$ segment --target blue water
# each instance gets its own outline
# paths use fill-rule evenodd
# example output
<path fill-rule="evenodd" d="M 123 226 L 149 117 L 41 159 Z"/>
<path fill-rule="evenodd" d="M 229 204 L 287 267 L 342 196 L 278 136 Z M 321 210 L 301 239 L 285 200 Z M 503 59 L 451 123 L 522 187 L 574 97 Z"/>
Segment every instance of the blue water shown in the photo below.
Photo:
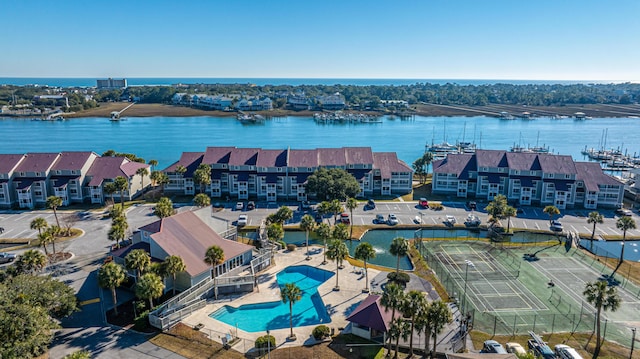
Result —
<path fill-rule="evenodd" d="M 295 283 L 303 292 L 302 298 L 297 302 L 293 304 L 293 326 L 296 327 L 330 323 L 331 319 L 318 292 L 317 287 L 333 276 L 333 272 L 313 267 L 302 265 L 304 266 L 290 266 L 277 274 L 277 283 L 281 289 L 287 283 Z M 225 306 L 210 314 L 210 317 L 248 332 L 261 332 L 278 329 L 289 328 L 290 318 L 289 304 L 281 301 L 263 303 L 247 304 L 236 308 L 229 306 Z"/>
<path fill-rule="evenodd" d="M 163 168 L 178 160 L 183 151 L 205 151 L 207 146 L 261 147 L 267 149 L 305 149 L 321 147 L 368 146 L 375 151 L 395 151 L 399 158 L 409 164 L 422 155 L 426 143 L 447 141 L 453 143 L 457 141 L 474 141 L 483 148 L 507 150 L 515 144 L 549 146 L 553 152 L 569 155 L 580 161 L 585 157 L 580 152 L 585 146 L 598 148 L 604 136 L 603 131 L 607 129 L 607 147 L 619 147 L 631 154 L 640 152 L 640 131 L 629 129 L 640 128 L 640 119 L 612 118 L 600 118 L 589 121 L 575 121 L 571 119 L 556 120 L 548 119 L 506 121 L 484 117 L 417 117 L 413 120 L 383 119 L 383 123 L 371 124 L 347 124 L 325 125 L 316 124 L 311 118 L 295 117 L 286 117 L 268 120 L 262 124 L 248 125 L 231 118 L 200 117 L 173 118 L 169 117 L 154 117 L 150 118 L 129 118 L 125 121 L 112 122 L 105 118 L 83 118 L 52 122 L 17 119 L 0 119 L 0 153 L 51 152 L 63 151 L 92 150 L 99 154 L 111 148 L 121 152 L 132 152 L 145 159 L 155 159 L 159 161 L 159 168 Z"/>
<path fill-rule="evenodd" d="M 508 84 L 564 84 L 595 83 L 599 81 L 569 81 L 547 80 L 509 80 L 475 79 L 357 79 L 307 78 L 127 78 L 128 86 L 161 85 L 188 84 L 254 84 L 259 86 L 270 85 L 290 85 L 294 86 L 305 85 L 333 85 L 337 84 L 362 86 L 381 85 L 392 85 L 396 86 L 411 85 L 418 83 L 472 85 L 481 85 L 501 83 Z M 36 85 L 60 87 L 95 87 L 97 78 L 0 78 L 0 85 L 5 84 L 22 86 L 27 85 Z"/>
<path fill-rule="evenodd" d="M 615 258 L 619 258 L 620 256 L 622 246 L 621 245 L 622 241 L 596 241 L 593 242 L 593 253 L 600 256 Z M 628 261 L 635 261 L 640 262 L 640 241 L 626 241 L 624 255 L 624 259 Z M 580 243 L 582 247 L 588 250 L 592 250 L 591 241 L 587 239 L 581 239 Z"/>

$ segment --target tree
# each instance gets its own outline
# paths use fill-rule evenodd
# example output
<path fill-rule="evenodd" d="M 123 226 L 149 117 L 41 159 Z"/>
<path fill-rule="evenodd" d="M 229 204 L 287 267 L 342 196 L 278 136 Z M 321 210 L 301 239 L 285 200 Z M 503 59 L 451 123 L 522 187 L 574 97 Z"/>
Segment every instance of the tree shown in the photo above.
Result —
<path fill-rule="evenodd" d="M 31 274 L 35 274 L 43 270 L 47 263 L 47 257 L 41 252 L 37 250 L 27 250 L 20 256 L 16 262 L 16 268 L 19 273 Z"/>
<path fill-rule="evenodd" d="M 410 353 L 409 356 L 412 357 L 413 355 L 413 335 L 416 321 L 417 317 L 428 310 L 429 306 L 427 299 L 421 291 L 415 290 L 411 290 L 406 295 L 401 307 L 403 312 L 404 316 L 411 319 L 410 330 L 411 334 L 409 338 Z"/>
<path fill-rule="evenodd" d="M 48 257 L 47 246 L 48 244 L 53 243 L 54 249 L 54 255 L 55 253 L 55 245 L 54 241 L 55 239 L 51 231 L 47 230 L 45 230 L 45 231 L 39 234 L 38 235 L 38 239 L 40 243 L 43 247 L 45 251 L 45 255 L 47 255 Z"/>
<path fill-rule="evenodd" d="M 151 262 L 151 258 L 149 254 L 145 250 L 141 249 L 134 249 L 125 256 L 125 268 L 129 270 L 136 270 L 136 281 L 140 278 L 142 273 L 148 268 Z"/>
<path fill-rule="evenodd" d="M 177 165 L 175 169 L 175 173 L 176 173 L 182 176 L 187 172 L 187 168 L 182 165 Z"/>
<path fill-rule="evenodd" d="M 91 359 L 91 353 L 88 351 L 84 350 L 80 350 L 70 354 L 64 357 L 63 359 Z"/>
<path fill-rule="evenodd" d="M 293 329 L 293 325 L 292 320 L 293 316 L 293 312 L 292 310 L 293 304 L 300 300 L 302 296 L 302 290 L 294 283 L 286 283 L 281 289 L 281 298 L 284 304 L 289 303 L 290 315 L 290 338 L 294 338 Z"/>
<path fill-rule="evenodd" d="M 313 174 L 308 177 L 305 188 L 307 193 L 314 194 L 320 200 L 344 200 L 350 197 L 354 197 L 361 192 L 360 184 L 355 178 L 345 170 L 340 168 L 334 168 L 328 169 L 321 167 L 316 170 Z"/>
<path fill-rule="evenodd" d="M 333 239 L 329 244 L 327 252 L 327 258 L 336 262 L 336 285 L 334 290 L 339 290 L 339 269 L 342 264 L 342 261 L 347 257 L 348 253 L 348 249 L 346 245 L 342 240 L 338 239 Z"/>
<path fill-rule="evenodd" d="M 405 294 L 402 288 L 398 284 L 394 283 L 388 283 L 385 287 L 381 299 L 381 305 L 385 307 L 385 311 L 392 310 L 391 324 L 393 323 L 395 318 L 395 314 L 396 310 L 400 310 L 403 302 Z M 389 340 L 388 349 L 389 353 L 391 349 L 391 335 L 389 335 Z"/>
<path fill-rule="evenodd" d="M 200 185 L 200 193 L 204 192 L 204 188 L 211 183 L 211 168 L 209 165 L 202 163 L 198 167 L 194 172 L 193 179 L 195 183 Z"/>
<path fill-rule="evenodd" d="M 618 294 L 616 286 L 609 286 L 606 281 L 587 282 L 584 292 L 583 290 L 583 295 L 587 301 L 596 308 L 596 347 L 593 356 L 594 359 L 598 357 L 602 343 L 602 339 L 600 334 L 601 324 L 601 310 L 614 312 L 618 309 L 621 303 L 621 299 Z"/>
<path fill-rule="evenodd" d="M 213 245 L 207 249 L 204 259 L 205 263 L 206 263 L 212 267 L 212 274 L 214 282 L 214 294 L 216 301 L 218 292 L 216 282 L 217 275 L 216 272 L 216 266 L 224 263 L 225 259 L 223 250 L 219 246 Z"/>
<path fill-rule="evenodd" d="M 275 242 L 281 241 L 284 237 L 284 230 L 280 224 L 278 223 L 271 223 L 267 228 L 267 237 L 270 241 Z"/>
<path fill-rule="evenodd" d="M 144 177 L 149 175 L 149 172 L 147 168 L 143 167 L 140 168 L 136 170 L 136 174 L 141 176 L 141 188 L 144 193 Z"/>
<path fill-rule="evenodd" d="M 400 338 L 407 339 L 410 333 L 410 328 L 406 320 L 401 317 L 399 317 L 391 321 L 391 326 L 389 332 L 389 338 L 396 340 L 394 356 L 397 359 L 398 355 L 399 347 L 399 342 Z"/>
<path fill-rule="evenodd" d="M 624 254 L 626 239 L 626 234 L 628 230 L 632 229 L 636 229 L 636 224 L 634 220 L 630 217 L 626 216 L 621 216 L 623 217 L 618 218 L 616 222 L 616 227 L 623 231 L 623 239 L 621 245 L 621 250 L 619 260 L 614 270 L 610 276 L 610 278 L 614 278 L 615 274 L 623 262 L 624 260 Z"/>
<path fill-rule="evenodd" d="M 281 206 L 277 211 L 268 217 L 268 221 L 271 223 L 277 223 L 281 225 L 279 226 L 283 226 L 285 222 L 293 218 L 293 212 L 289 207 L 285 206 Z"/>
<path fill-rule="evenodd" d="M 335 199 L 330 202 L 329 203 L 328 209 L 332 214 L 334 218 L 334 224 L 338 223 L 337 222 L 337 215 L 341 213 L 343 209 L 342 205 L 340 201 L 336 199 Z"/>
<path fill-rule="evenodd" d="M 62 205 L 63 201 L 62 198 L 55 196 L 48 196 L 46 200 L 46 206 L 51 209 L 53 210 L 56 221 L 57 226 L 60 227 L 59 218 L 58 220 L 57 212 L 57 208 Z"/>
<path fill-rule="evenodd" d="M 326 215 L 330 213 L 332 213 L 331 208 L 331 203 L 326 201 L 324 201 L 317 205 L 316 210 L 319 215 L 323 217 Z M 330 223 L 328 219 L 327 221 L 329 223 Z"/>
<path fill-rule="evenodd" d="M 186 266 L 183 261 L 181 257 L 176 255 L 172 255 L 166 257 L 164 261 L 163 270 L 164 273 L 172 276 L 173 282 L 172 288 L 173 290 L 173 295 L 175 295 L 176 274 L 186 270 Z"/>
<path fill-rule="evenodd" d="M 166 183 L 167 185 L 170 181 L 170 180 L 167 174 L 162 172 L 159 172 L 159 175 L 157 175 L 156 182 L 161 188 L 161 193 L 163 196 Z"/>
<path fill-rule="evenodd" d="M 353 210 L 357 208 L 358 206 L 358 201 L 354 198 L 349 198 L 346 202 L 346 207 L 348 210 L 349 208 L 351 221 L 350 226 L 350 234 L 349 238 L 353 238 Z"/>
<path fill-rule="evenodd" d="M 122 176 L 117 176 L 113 182 L 117 191 L 118 191 L 120 198 L 121 207 L 124 208 L 124 193 L 129 190 L 129 184 L 128 179 Z"/>
<path fill-rule="evenodd" d="M 300 225 L 300 229 L 304 230 L 305 232 L 305 240 L 307 251 L 306 256 L 307 254 L 306 259 L 309 260 L 311 259 L 309 249 L 309 232 L 314 230 L 315 226 L 315 221 L 313 217 L 307 214 L 301 218 Z"/>
<path fill-rule="evenodd" d="M 42 234 L 42 230 L 47 228 L 48 224 L 45 219 L 41 217 L 37 217 L 30 222 L 30 229 L 39 231 L 38 232 L 38 236 Z M 30 245 L 30 240 L 29 243 Z"/>
<path fill-rule="evenodd" d="M 105 184 L 103 188 L 105 194 L 109 195 L 111 199 L 111 203 L 112 205 L 115 204 L 114 195 L 117 191 L 117 189 L 115 183 L 111 182 L 109 182 Z"/>
<path fill-rule="evenodd" d="M 400 257 L 407 255 L 409 249 L 408 242 L 405 238 L 401 237 L 397 237 L 392 240 L 390 247 L 390 253 L 397 257 L 396 273 L 399 273 L 399 265 Z"/>
<path fill-rule="evenodd" d="M 510 218 L 513 217 L 517 216 L 517 212 L 516 208 L 507 205 L 504 209 L 503 215 L 506 219 L 507 218 L 508 223 L 507 232 L 507 234 L 510 230 Z"/>
<path fill-rule="evenodd" d="M 368 280 L 367 261 L 376 257 L 376 253 L 373 247 L 370 243 L 366 242 L 361 242 L 356 248 L 354 254 L 355 258 L 364 261 L 365 281 L 365 287 L 364 291 L 367 292 L 369 291 L 368 285 L 369 281 Z"/>
<path fill-rule="evenodd" d="M 550 225 L 551 225 L 553 218 L 554 215 L 556 215 L 560 214 L 560 210 L 555 206 L 551 205 L 547 205 L 543 210 L 543 213 L 545 213 L 549 215 L 549 217 Z"/>
<path fill-rule="evenodd" d="M 328 241 L 331 237 L 331 228 L 328 224 L 324 223 L 320 223 L 316 229 L 316 233 L 318 236 L 323 242 L 323 260 L 322 264 L 326 264 L 327 262 L 326 257 L 327 247 L 327 243 Z"/>
<path fill-rule="evenodd" d="M 172 201 L 168 198 L 167 197 L 163 197 L 158 200 L 158 201 L 155 206 L 154 212 L 153 213 L 160 218 L 164 218 L 172 216 L 175 212 Z"/>
<path fill-rule="evenodd" d="M 440 300 L 436 300 L 431 303 L 428 308 L 428 314 L 429 320 L 431 324 L 431 332 L 433 340 L 433 349 L 431 353 L 431 359 L 435 356 L 436 351 L 437 337 L 438 333 L 444 328 L 444 326 L 452 321 L 452 314 L 447 304 Z"/>
<path fill-rule="evenodd" d="M 113 224 L 108 232 L 108 239 L 109 239 L 116 242 L 116 246 L 119 248 L 120 247 L 120 243 L 126 238 L 126 232 L 125 228 L 121 225 L 117 224 Z"/>
<path fill-rule="evenodd" d="M 141 299 L 145 299 L 149 300 L 150 310 L 154 307 L 153 303 L 153 299 L 162 296 L 165 287 L 163 283 L 161 278 L 157 275 L 153 273 L 147 273 L 141 276 L 135 287 L 135 293 L 137 297 Z"/>
<path fill-rule="evenodd" d="M 54 261 L 55 259 L 56 250 L 55 247 L 55 243 L 58 238 L 58 236 L 61 232 L 61 228 L 57 225 L 53 225 L 46 229 L 44 233 L 46 233 L 51 237 L 47 239 L 52 245 L 52 254 L 54 257 Z"/>
<path fill-rule="evenodd" d="M 200 193 L 195 196 L 193 201 L 195 205 L 201 208 L 207 207 L 211 205 L 211 199 L 207 194 L 203 193 Z"/>
<path fill-rule="evenodd" d="M 590 246 L 591 248 L 591 252 L 593 252 L 593 242 L 596 230 L 596 225 L 604 223 L 604 219 L 603 215 L 596 211 L 591 211 L 593 212 L 590 212 L 587 218 L 587 223 L 592 224 L 593 224 L 593 227 L 591 237 L 591 242 Z"/>
<path fill-rule="evenodd" d="M 332 238 L 341 240 L 343 241 L 348 239 L 349 234 L 347 230 L 347 226 L 346 225 L 342 223 L 338 223 L 337 225 L 333 227 L 332 234 Z"/>
<path fill-rule="evenodd" d="M 154 186 L 157 185 L 159 180 L 163 173 L 162 172 L 153 170 L 150 175 L 150 179 L 153 187 Z"/>
<path fill-rule="evenodd" d="M 425 152 L 422 156 L 414 161 L 412 165 L 416 176 L 419 178 L 421 184 L 425 184 L 428 174 L 428 167 L 433 160 L 433 154 L 430 152 Z"/>
<path fill-rule="evenodd" d="M 499 223 L 499 219 L 500 220 L 504 218 L 504 212 L 507 205 L 507 197 L 501 194 L 497 194 L 494 198 L 487 206 L 485 209 L 490 216 L 490 220 L 492 218 L 496 221 L 493 223 Z"/>
<path fill-rule="evenodd" d="M 99 269 L 98 274 L 98 283 L 101 288 L 105 288 L 110 289 L 112 296 L 114 308 L 114 312 L 116 316 L 118 315 L 117 306 L 117 297 L 116 288 L 120 286 L 124 282 L 126 278 L 126 274 L 124 268 L 120 265 L 112 261 L 105 264 Z"/>
<path fill-rule="evenodd" d="M 151 169 L 152 171 L 156 169 L 154 168 L 158 165 L 158 161 L 154 159 L 150 159 L 148 162 L 148 163 L 151 167 Z"/>

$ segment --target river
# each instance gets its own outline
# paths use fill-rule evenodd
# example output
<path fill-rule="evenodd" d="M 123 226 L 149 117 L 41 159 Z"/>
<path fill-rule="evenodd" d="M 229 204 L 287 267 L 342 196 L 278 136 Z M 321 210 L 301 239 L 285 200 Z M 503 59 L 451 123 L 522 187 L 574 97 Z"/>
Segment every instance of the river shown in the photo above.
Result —
<path fill-rule="evenodd" d="M 164 168 L 177 160 L 184 151 L 205 151 L 207 146 L 230 146 L 272 149 L 356 146 L 369 146 L 375 151 L 393 151 L 409 165 L 422 154 L 427 143 L 466 141 L 478 144 L 480 148 L 508 150 L 512 145 L 533 146 L 548 146 L 553 153 L 571 155 L 577 160 L 584 160 L 581 150 L 586 146 L 598 148 L 606 143 L 606 148 L 620 148 L 630 154 L 640 154 L 640 120 L 632 118 L 600 118 L 584 121 L 569 119 L 502 120 L 488 117 L 416 117 L 408 121 L 384 117 L 382 123 L 362 124 L 317 124 L 312 118 L 296 117 L 275 118 L 256 124 L 244 124 L 233 118 L 199 117 L 173 117 L 129 118 L 120 122 L 112 122 L 105 118 L 80 118 L 63 121 L 34 121 L 22 119 L 0 119 L 0 153 L 49 152 L 91 150 L 100 154 L 108 149 L 133 153 L 147 160 L 154 159 L 159 160 L 159 168 Z"/>

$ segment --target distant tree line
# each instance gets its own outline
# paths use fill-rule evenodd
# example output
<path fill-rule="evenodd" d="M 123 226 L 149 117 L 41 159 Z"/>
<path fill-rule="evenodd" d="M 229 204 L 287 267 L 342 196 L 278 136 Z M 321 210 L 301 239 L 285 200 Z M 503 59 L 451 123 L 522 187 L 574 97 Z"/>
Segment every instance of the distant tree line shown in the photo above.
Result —
<path fill-rule="evenodd" d="M 124 89 L 99 90 L 93 89 L 79 89 L 93 96 L 93 100 L 87 100 L 83 93 L 74 93 L 73 89 L 63 89 L 68 93 L 70 105 L 75 108 L 89 108 L 99 102 L 134 100 L 143 103 L 170 103 L 174 94 L 180 92 L 193 94 L 200 93 L 209 94 L 250 96 L 267 95 L 273 100 L 275 108 L 285 108 L 286 98 L 290 94 L 304 92 L 309 98 L 339 92 L 344 96 L 348 105 L 377 107 L 382 100 L 404 100 L 411 104 L 420 103 L 469 106 L 495 104 L 542 106 L 559 106 L 573 104 L 631 104 L 640 101 L 640 84 L 627 83 L 615 84 L 511 84 L 502 83 L 479 85 L 417 83 L 410 85 L 374 85 L 368 86 L 346 85 L 269 85 L 259 86 L 251 84 L 199 84 L 164 86 L 137 86 Z M 0 87 L 0 105 L 13 104 L 13 98 L 17 104 L 31 103 L 35 95 L 47 94 L 48 87 L 6 86 Z"/>

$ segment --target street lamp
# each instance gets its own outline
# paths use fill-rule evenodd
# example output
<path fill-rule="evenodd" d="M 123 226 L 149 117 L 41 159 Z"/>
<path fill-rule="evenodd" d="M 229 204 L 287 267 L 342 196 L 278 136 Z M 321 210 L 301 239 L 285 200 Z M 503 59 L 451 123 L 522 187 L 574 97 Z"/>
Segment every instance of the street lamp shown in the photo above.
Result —
<path fill-rule="evenodd" d="M 462 326 L 465 321 L 467 317 L 466 312 L 466 306 L 467 300 L 466 296 L 467 282 L 468 271 L 469 267 L 475 268 L 475 265 L 469 260 L 465 260 L 466 267 L 465 270 L 464 286 L 463 295 L 462 316 L 460 322 L 460 332 L 462 335 Z M 463 348 L 466 349 L 466 335 L 466 331 L 468 327 L 468 323 L 466 323 L 467 327 L 464 328 L 465 332 L 462 337 L 463 343 Z"/>
<path fill-rule="evenodd" d="M 423 224 L 424 226 L 423 217 L 424 213 L 420 211 L 419 213 L 420 217 L 420 254 L 422 257 L 422 249 L 423 231 Z"/>

